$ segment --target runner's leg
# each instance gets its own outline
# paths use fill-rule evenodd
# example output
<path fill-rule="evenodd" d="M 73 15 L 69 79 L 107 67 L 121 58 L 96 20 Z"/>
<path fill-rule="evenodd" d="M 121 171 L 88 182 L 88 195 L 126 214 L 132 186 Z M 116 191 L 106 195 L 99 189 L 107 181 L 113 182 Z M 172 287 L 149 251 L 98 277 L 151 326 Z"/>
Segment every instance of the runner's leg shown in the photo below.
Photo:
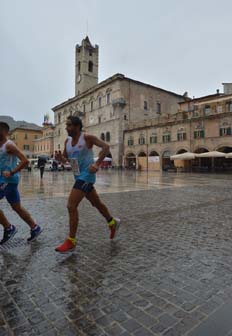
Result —
<path fill-rule="evenodd" d="M 111 220 L 112 218 L 112 216 L 109 211 L 105 204 L 102 202 L 95 188 L 90 192 L 85 195 L 85 196 L 89 201 L 92 205 L 92 206 L 97 208 L 97 209 L 107 221 L 107 222 Z"/>
<path fill-rule="evenodd" d="M 0 225 L 1 223 L 5 230 L 6 229 L 7 229 L 11 227 L 11 225 L 5 216 L 3 211 L 1 209 L 0 212 Z"/>
<path fill-rule="evenodd" d="M 92 205 L 93 206 L 97 208 L 98 210 L 103 216 L 107 221 L 109 226 L 110 232 L 110 239 L 114 239 L 119 228 L 120 224 L 120 219 L 113 218 L 105 204 L 101 201 L 99 196 L 94 188 L 93 190 L 86 194 L 86 198 L 89 200 Z"/>
<path fill-rule="evenodd" d="M 85 194 L 86 193 L 81 190 L 76 188 L 73 188 L 69 196 L 67 207 L 69 215 L 69 236 L 64 242 L 64 243 L 55 248 L 56 251 L 62 253 L 66 253 L 71 252 L 75 249 L 76 245 L 76 235 L 78 223 L 78 206 L 82 199 L 84 198 Z"/>
<path fill-rule="evenodd" d="M 35 222 L 32 218 L 28 211 L 23 207 L 22 208 L 21 202 L 19 202 L 11 204 L 12 209 L 19 215 L 21 219 L 22 219 L 29 225 L 31 229 L 34 229 L 36 227 L 36 223 Z"/>
<path fill-rule="evenodd" d="M 69 215 L 69 235 L 71 238 L 75 238 L 77 230 L 78 222 L 78 206 L 82 199 L 84 198 L 85 194 L 84 192 L 78 189 L 73 188 L 70 193 L 67 205 L 67 207 Z"/>

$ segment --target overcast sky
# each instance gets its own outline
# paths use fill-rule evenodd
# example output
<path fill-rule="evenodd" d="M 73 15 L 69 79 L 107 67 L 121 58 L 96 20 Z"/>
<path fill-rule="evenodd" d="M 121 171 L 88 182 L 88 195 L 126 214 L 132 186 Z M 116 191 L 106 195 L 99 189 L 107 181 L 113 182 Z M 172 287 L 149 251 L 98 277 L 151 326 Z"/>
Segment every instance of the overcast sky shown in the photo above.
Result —
<path fill-rule="evenodd" d="M 231 41 L 232 25 L 231 15 L 232 11 L 232 0 L 226 0 L 116 0 L 112 1 L 97 0 L 0 0 L 0 77 L 0 115 L 10 115 L 16 119 L 41 124 L 45 113 L 49 112 L 53 121 L 52 107 L 74 96 L 74 57 L 75 45 L 80 43 L 87 33 L 92 44 L 99 44 L 99 82 L 116 73 L 122 73 L 129 77 L 181 94 L 188 90 L 189 95 L 195 97 L 213 93 L 218 89 L 222 90 L 221 82 L 232 82 L 232 45 Z"/>

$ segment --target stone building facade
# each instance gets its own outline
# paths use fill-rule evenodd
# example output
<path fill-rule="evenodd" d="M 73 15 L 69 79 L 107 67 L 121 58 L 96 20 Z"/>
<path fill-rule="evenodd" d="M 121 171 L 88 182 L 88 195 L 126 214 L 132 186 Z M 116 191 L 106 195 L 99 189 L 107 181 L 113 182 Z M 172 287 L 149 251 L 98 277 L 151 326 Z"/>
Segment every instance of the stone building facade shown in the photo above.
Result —
<path fill-rule="evenodd" d="M 42 130 L 38 127 L 34 129 L 33 127 L 29 128 L 23 127 L 15 127 L 10 133 L 10 139 L 13 140 L 20 150 L 24 153 L 27 158 L 31 158 L 35 156 L 34 151 L 34 140 L 40 138 L 42 134 Z"/>
<path fill-rule="evenodd" d="M 130 125 L 128 129 L 124 131 L 124 165 L 127 167 L 135 167 L 142 170 L 158 170 L 175 167 L 182 168 L 189 168 L 190 161 L 171 161 L 169 156 L 186 152 L 200 153 L 217 150 L 227 153 L 232 151 L 232 85 L 228 83 L 224 85 L 224 93 L 219 93 L 179 103 L 179 107 L 178 112 L 171 115 L 161 116 L 150 121 L 145 125 L 141 122 L 136 124 Z M 213 163 L 203 159 L 200 163 L 197 159 L 191 162 L 192 166 L 206 165 L 210 167 Z M 227 159 L 223 161 L 224 166 L 231 162 Z M 222 159 L 216 159 L 218 163 L 222 164 Z"/>
<path fill-rule="evenodd" d="M 58 105 L 53 108 L 55 125 L 54 150 L 62 150 L 67 134 L 65 128 L 66 119 L 70 115 L 75 114 L 82 118 L 84 125 L 84 130 L 106 141 L 110 146 L 110 150 L 112 158 L 112 162 L 114 166 L 123 166 L 124 140 L 124 132 L 128 129 L 132 129 L 139 122 L 145 125 L 149 123 L 155 118 L 160 118 L 165 116 L 169 118 L 177 113 L 179 107 L 178 103 L 186 101 L 186 97 L 163 89 L 128 78 L 121 74 L 117 74 L 99 83 L 98 82 L 98 46 L 93 47 L 87 36 L 82 42 L 81 46 L 76 46 L 76 57 L 75 96 Z M 95 148 L 95 156 L 98 155 L 99 149 Z"/>
<path fill-rule="evenodd" d="M 50 157 L 54 155 L 54 126 L 51 124 L 43 124 L 43 128 L 41 129 L 42 133 L 42 134 L 33 141 L 34 143 L 34 156 L 37 157 L 42 154 L 47 156 Z"/>

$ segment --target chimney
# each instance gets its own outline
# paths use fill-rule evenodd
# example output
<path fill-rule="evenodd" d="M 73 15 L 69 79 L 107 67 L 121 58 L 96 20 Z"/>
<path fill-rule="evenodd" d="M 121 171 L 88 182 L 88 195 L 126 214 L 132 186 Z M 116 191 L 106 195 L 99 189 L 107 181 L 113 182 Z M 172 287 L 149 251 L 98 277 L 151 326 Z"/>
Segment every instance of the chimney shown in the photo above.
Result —
<path fill-rule="evenodd" d="M 218 89 L 217 88 L 216 93 L 219 95 L 220 94 L 220 90 Z"/>
<path fill-rule="evenodd" d="M 222 83 L 222 84 L 224 88 L 223 90 L 225 95 L 227 95 L 232 94 L 232 83 Z"/>

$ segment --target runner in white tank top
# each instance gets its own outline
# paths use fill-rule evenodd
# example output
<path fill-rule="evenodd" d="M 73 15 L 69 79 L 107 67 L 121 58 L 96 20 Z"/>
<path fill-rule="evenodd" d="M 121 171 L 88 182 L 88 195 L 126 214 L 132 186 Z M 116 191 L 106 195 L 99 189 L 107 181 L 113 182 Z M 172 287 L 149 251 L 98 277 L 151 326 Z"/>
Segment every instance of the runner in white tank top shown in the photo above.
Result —
<path fill-rule="evenodd" d="M 94 187 L 97 172 L 100 164 L 109 152 L 109 147 L 106 143 L 94 136 L 85 134 L 82 131 L 82 121 L 77 117 L 71 116 L 67 118 L 66 129 L 69 136 L 65 142 L 65 148 L 62 156 L 58 158 L 59 160 L 65 162 L 68 158 L 72 166 L 75 182 L 70 194 L 67 207 L 69 214 L 69 236 L 64 242 L 55 249 L 57 252 L 64 253 L 70 252 L 74 250 L 76 245 L 76 235 L 78 223 L 78 206 L 84 197 L 88 199 L 92 205 L 98 209 L 98 210 L 106 220 L 109 226 L 110 232 L 110 239 L 114 239 L 120 224 L 120 220 L 112 217 L 112 216 L 107 208 L 100 199 Z M 102 148 L 98 160 L 94 163 L 92 146 L 95 145 Z"/>

